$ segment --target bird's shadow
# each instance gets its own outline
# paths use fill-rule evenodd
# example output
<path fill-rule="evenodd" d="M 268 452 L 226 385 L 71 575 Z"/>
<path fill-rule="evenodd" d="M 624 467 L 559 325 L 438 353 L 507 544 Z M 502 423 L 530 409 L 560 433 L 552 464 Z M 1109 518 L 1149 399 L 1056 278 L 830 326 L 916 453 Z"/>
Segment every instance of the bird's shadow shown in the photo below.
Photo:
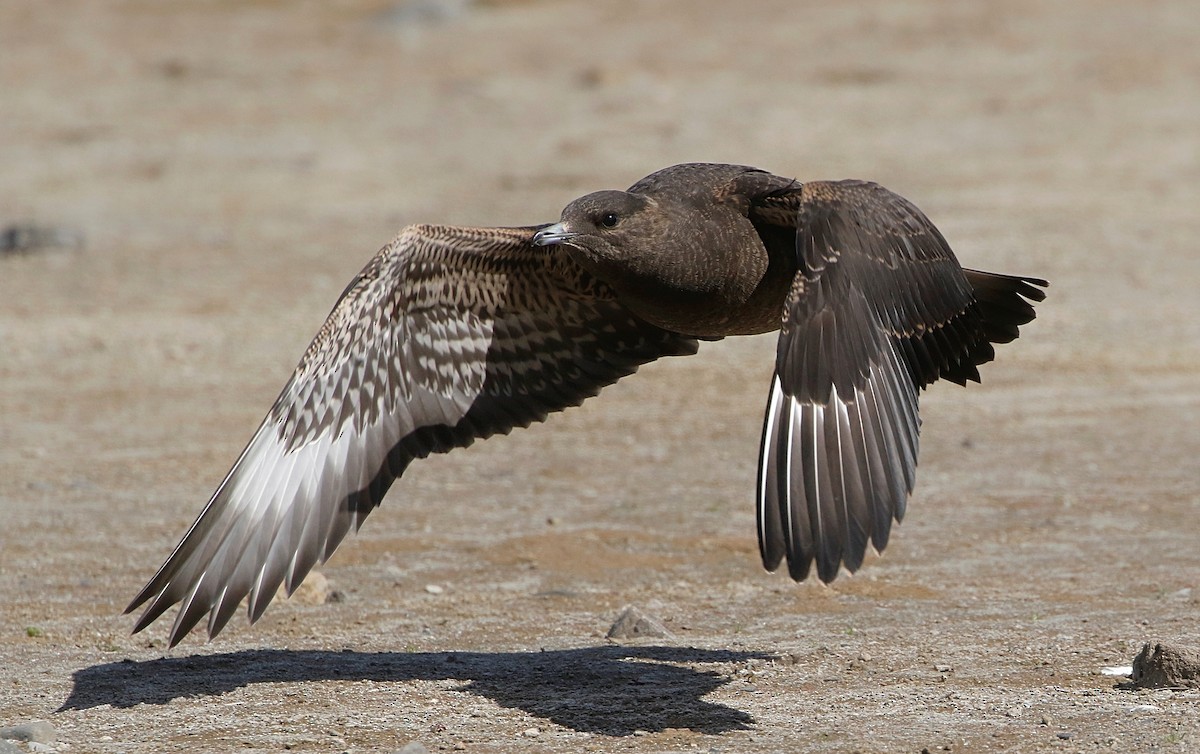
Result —
<path fill-rule="evenodd" d="M 333 680 L 363 680 L 399 683 L 416 680 L 462 680 L 460 691 L 485 697 L 504 707 L 515 708 L 574 730 L 614 736 L 679 727 L 710 734 L 747 728 L 755 721 L 748 713 L 702 698 L 730 681 L 730 676 L 711 670 L 696 670 L 688 665 L 739 662 L 770 657 L 763 653 L 654 646 L 601 646 L 566 650 L 500 653 L 460 652 L 411 653 L 265 649 L 142 661 L 125 660 L 84 668 L 73 673 L 73 689 L 59 711 L 80 710 L 106 705 L 125 708 L 141 704 L 165 704 L 176 698 L 217 696 L 255 683 L 314 682 Z"/>

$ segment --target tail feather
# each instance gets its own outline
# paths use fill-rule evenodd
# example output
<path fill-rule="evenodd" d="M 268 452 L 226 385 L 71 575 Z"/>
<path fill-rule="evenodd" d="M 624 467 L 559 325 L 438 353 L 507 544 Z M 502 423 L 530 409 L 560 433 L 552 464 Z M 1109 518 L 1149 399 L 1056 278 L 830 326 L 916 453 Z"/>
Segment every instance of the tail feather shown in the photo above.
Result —
<path fill-rule="evenodd" d="M 972 287 L 975 300 L 972 317 L 970 309 L 965 313 L 971 329 L 978 328 L 976 337 L 959 360 L 941 373 L 940 377 L 959 384 L 979 380 L 978 366 L 991 361 L 995 355 L 993 344 L 1010 342 L 1019 336 L 1019 327 L 1033 320 L 1036 315 L 1033 304 L 1044 300 L 1047 281 L 1037 278 L 1014 276 L 964 269 L 965 276 Z"/>
<path fill-rule="evenodd" d="M 985 338 L 992 343 L 1007 343 L 1018 337 L 1020 325 L 1026 324 L 1035 318 L 1034 302 L 1045 300 L 1048 282 L 1038 278 L 1014 276 L 964 269 L 964 273 L 973 290 L 979 312 L 983 320 Z"/>

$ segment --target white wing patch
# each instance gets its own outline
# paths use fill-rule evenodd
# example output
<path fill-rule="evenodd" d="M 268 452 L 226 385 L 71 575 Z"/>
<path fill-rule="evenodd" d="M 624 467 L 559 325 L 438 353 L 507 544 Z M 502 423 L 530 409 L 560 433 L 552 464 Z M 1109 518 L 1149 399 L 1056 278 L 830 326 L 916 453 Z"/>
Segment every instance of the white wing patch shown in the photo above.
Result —
<path fill-rule="evenodd" d="M 659 356 L 694 353 L 696 341 L 646 324 L 617 304 L 613 295 L 562 255 L 531 246 L 533 229 L 466 229 L 417 225 L 406 230 L 367 265 L 335 306 L 272 409 L 193 526 L 127 610 L 149 603 L 134 627 L 138 632 L 177 602 L 181 605 L 169 637 L 173 646 L 207 613 L 209 637 L 218 633 L 246 598 L 251 621 L 257 620 L 282 584 L 290 594 L 314 565 L 327 559 L 350 530 L 357 529 L 410 461 L 531 423 L 580 401 Z"/>
<path fill-rule="evenodd" d="M 765 566 L 773 570 L 786 555 L 792 577 L 803 579 L 815 560 L 821 580 L 832 581 L 842 563 L 852 572 L 860 566 L 869 542 L 878 552 L 886 543 L 892 520 L 902 518 L 907 496 L 914 484 L 919 435 L 917 393 L 893 343 L 888 343 L 865 381 L 848 396 L 841 396 L 835 386 L 823 405 L 788 395 L 778 374 L 773 377 L 764 428 L 758 495 L 758 522 Z"/>
<path fill-rule="evenodd" d="M 326 430 L 297 446 L 287 432 L 285 420 L 266 418 L 200 518 L 211 528 L 202 557 L 192 558 L 174 579 L 194 584 L 182 601 L 172 632 L 179 632 L 195 612 L 211 610 L 208 625 L 210 635 L 218 632 L 246 596 L 251 622 L 259 618 L 282 583 L 289 596 L 313 567 L 330 556 L 348 531 L 358 529 L 368 511 L 349 504 L 352 496 L 367 490 L 399 440 L 421 426 L 453 425 L 464 416 L 481 390 L 491 328 L 477 319 L 442 324 L 417 316 L 399 350 L 380 344 L 357 344 L 361 348 L 382 353 L 397 350 L 404 402 L 395 401 L 393 390 L 376 390 L 377 381 L 356 376 L 367 370 L 359 360 L 343 365 L 336 379 L 317 382 L 296 379 L 291 385 L 291 401 L 310 401 L 328 421 Z M 437 378 L 420 382 L 409 378 L 403 365 L 410 358 L 419 370 Z M 375 417 L 375 421 L 364 425 L 362 417 Z"/>

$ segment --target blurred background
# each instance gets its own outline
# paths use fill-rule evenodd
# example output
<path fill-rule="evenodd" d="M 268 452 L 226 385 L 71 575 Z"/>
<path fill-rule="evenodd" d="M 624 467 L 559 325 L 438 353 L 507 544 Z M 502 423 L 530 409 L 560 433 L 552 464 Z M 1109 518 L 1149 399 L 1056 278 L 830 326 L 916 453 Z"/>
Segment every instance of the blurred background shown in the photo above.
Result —
<path fill-rule="evenodd" d="M 163 626 L 131 639 L 119 611 L 175 543 L 253 430 L 343 286 L 406 222 L 512 225 L 554 221 L 569 199 L 599 188 L 623 188 L 653 170 L 682 161 L 741 162 L 800 179 L 871 178 L 915 201 L 943 231 L 965 266 L 1045 277 L 1053 283 L 1036 321 L 985 370 L 983 388 L 937 387 L 922 398 L 925 427 L 917 495 L 886 557 L 828 590 L 762 574 L 757 564 L 751 503 L 758 434 L 775 341 L 768 336 L 706 346 L 698 357 L 653 366 L 578 410 L 527 432 L 417 465 L 325 572 L 350 594 L 343 607 L 276 605 L 254 630 L 239 624 L 204 654 L 258 645 L 513 649 L 592 644 L 621 603 L 648 600 L 695 644 L 795 652 L 801 666 L 865 653 L 880 673 L 808 688 L 767 672 L 759 682 L 776 702 L 719 690 L 710 697 L 746 711 L 769 741 L 906 751 L 995 733 L 1014 746 L 1052 746 L 1059 731 L 1133 750 L 1152 744 L 1200 745 L 1185 702 L 1156 700 L 1160 714 L 1120 716 L 1125 700 L 1084 699 L 1084 692 L 1115 693 L 1094 675 L 1102 664 L 1123 664 L 1150 634 L 1195 642 L 1200 438 L 1200 10 L 1193 1 L 938 2 L 451 0 L 292 2 L 59 0 L 0 5 L 0 667 L 48 667 L 27 691 L 0 690 L 13 719 L 48 715 L 72 690 L 72 672 L 123 657 L 157 658 Z M 99 708 L 56 716 L 64 740 L 86 742 L 128 720 Z M 921 674 L 945 655 L 971 704 L 935 697 Z M 583 726 L 555 717 L 542 744 L 576 751 Z M 271 710 L 269 683 L 234 692 L 252 709 Z M 525 615 L 513 605 L 558 589 L 561 600 Z M 1012 706 L 1051 709 L 1049 728 L 1033 714 L 995 721 Z M 810 716 L 807 739 L 788 721 L 817 704 L 828 714 Z M 887 722 L 893 704 L 917 711 L 902 731 Z M 466 735 L 452 728 L 424 736 L 448 747 Z M 454 710 L 460 696 L 443 689 L 428 704 Z M 526 728 L 505 704 L 492 725 Z M 953 618 L 958 644 L 928 626 Z M 187 718 L 195 730 L 233 734 L 202 718 Z M 426 582 L 449 586 L 439 603 L 421 589 Z M 651 735 L 642 746 L 690 746 Z M 155 745 L 131 733 L 131 751 Z"/>

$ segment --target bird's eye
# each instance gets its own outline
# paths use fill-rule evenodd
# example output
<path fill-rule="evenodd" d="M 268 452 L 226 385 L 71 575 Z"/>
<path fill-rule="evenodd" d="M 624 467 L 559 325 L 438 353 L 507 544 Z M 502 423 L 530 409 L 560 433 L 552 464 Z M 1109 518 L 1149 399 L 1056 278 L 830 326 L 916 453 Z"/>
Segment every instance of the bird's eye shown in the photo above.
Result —
<path fill-rule="evenodd" d="M 615 213 L 610 212 L 604 214 L 601 218 L 600 222 L 605 227 L 611 228 L 617 225 L 619 218 Z"/>

